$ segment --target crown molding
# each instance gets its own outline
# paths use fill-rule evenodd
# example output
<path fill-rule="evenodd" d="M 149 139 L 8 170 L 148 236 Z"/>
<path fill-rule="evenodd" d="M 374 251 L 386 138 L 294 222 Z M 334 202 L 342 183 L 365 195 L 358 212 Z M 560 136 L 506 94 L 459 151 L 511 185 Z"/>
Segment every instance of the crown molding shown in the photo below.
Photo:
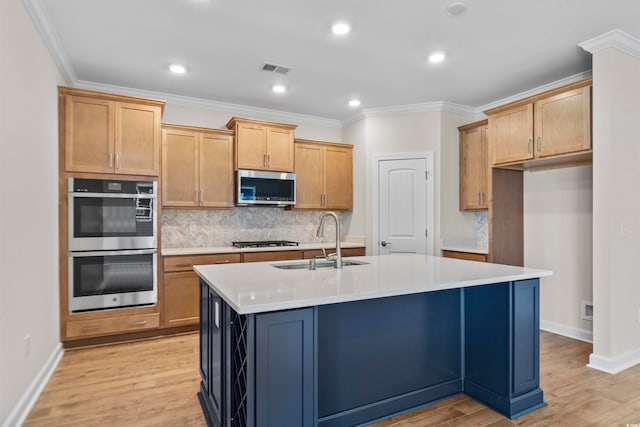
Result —
<path fill-rule="evenodd" d="M 277 110 L 209 100 L 166 93 L 92 82 L 79 80 L 74 87 L 85 89 L 101 91 L 125 95 L 164 100 L 166 103 L 188 107 L 217 111 L 226 112 L 248 118 L 264 120 L 321 126 L 337 128 L 341 128 L 342 124 L 339 120 Z"/>
<path fill-rule="evenodd" d="M 573 83 L 586 79 L 592 76 L 592 71 L 590 70 L 584 72 L 578 73 L 550 83 L 542 85 L 526 91 L 486 104 L 476 108 L 476 113 L 478 117 L 486 118 L 483 112 L 491 109 L 542 93 L 551 90 Z"/>
<path fill-rule="evenodd" d="M 470 107 L 445 101 L 410 104 L 395 106 L 363 109 L 361 112 L 343 121 L 341 126 L 347 126 L 365 118 L 397 114 L 415 113 L 436 112 L 444 112 L 476 118 L 478 114 L 477 109 Z"/>
<path fill-rule="evenodd" d="M 611 47 L 618 49 L 640 60 L 640 39 L 637 38 L 619 29 L 615 29 L 611 31 L 578 44 L 579 47 L 592 54 L 600 50 Z"/>
<path fill-rule="evenodd" d="M 69 60 L 61 45 L 57 34 L 52 24 L 45 6 L 41 0 L 23 0 L 23 4 L 31 18 L 41 37 L 51 54 L 67 85 L 73 86 L 77 81 L 77 77 Z"/>

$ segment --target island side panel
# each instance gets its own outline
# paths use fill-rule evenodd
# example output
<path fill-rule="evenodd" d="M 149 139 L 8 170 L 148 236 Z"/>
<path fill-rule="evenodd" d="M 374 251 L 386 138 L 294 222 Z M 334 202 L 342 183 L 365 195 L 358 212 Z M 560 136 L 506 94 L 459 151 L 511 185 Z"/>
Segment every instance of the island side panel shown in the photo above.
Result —
<path fill-rule="evenodd" d="M 461 320 L 460 289 L 449 290 L 321 306 L 318 307 L 318 351 L 318 426 L 325 427 L 357 425 L 458 394 L 462 391 L 461 370 Z"/>
<path fill-rule="evenodd" d="M 465 367 L 464 392 L 468 395 L 512 419 L 544 406 L 542 391 L 539 386 L 539 279 L 527 280 L 466 288 L 463 290 L 465 303 L 464 313 L 465 323 Z"/>

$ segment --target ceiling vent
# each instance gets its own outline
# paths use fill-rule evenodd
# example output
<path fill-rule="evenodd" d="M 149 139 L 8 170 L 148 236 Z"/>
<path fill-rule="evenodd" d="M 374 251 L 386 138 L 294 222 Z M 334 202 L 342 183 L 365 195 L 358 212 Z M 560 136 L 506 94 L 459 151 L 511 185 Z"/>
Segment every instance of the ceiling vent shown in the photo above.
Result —
<path fill-rule="evenodd" d="M 262 65 L 262 70 L 275 73 L 283 74 L 283 75 L 288 73 L 291 69 L 291 67 L 288 67 L 280 65 L 267 63 L 264 63 L 263 67 Z"/>

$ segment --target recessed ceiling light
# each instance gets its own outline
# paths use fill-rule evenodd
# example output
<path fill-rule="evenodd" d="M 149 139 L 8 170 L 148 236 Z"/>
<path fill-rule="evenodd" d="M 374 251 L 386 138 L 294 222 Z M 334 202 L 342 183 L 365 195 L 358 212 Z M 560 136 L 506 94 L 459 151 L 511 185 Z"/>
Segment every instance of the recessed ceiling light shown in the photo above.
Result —
<path fill-rule="evenodd" d="M 171 64 L 169 68 L 171 72 L 178 74 L 183 74 L 186 72 L 186 68 L 182 65 L 178 64 Z"/>
<path fill-rule="evenodd" d="M 445 58 L 446 56 L 444 52 L 435 52 L 431 54 L 428 59 L 430 63 L 438 63 L 442 62 Z"/>
<path fill-rule="evenodd" d="M 271 87 L 271 88 L 274 93 L 282 93 L 286 92 L 286 88 L 284 85 L 278 84 L 276 84 Z"/>
<path fill-rule="evenodd" d="M 351 29 L 349 24 L 345 22 L 336 22 L 332 27 L 332 32 L 337 35 L 345 35 L 349 33 Z"/>
<path fill-rule="evenodd" d="M 348 103 L 350 107 L 359 107 L 361 105 L 361 101 L 357 99 L 350 99 Z"/>
<path fill-rule="evenodd" d="M 446 12 L 448 16 L 454 16 L 462 14 L 466 9 L 468 5 L 464 2 L 454 2 L 450 4 L 446 7 Z"/>

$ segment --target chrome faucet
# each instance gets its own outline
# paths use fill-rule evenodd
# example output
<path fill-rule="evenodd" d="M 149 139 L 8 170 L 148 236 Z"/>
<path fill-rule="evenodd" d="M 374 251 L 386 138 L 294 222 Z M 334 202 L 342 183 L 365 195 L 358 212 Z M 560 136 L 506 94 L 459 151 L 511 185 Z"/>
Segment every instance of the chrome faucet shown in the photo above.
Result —
<path fill-rule="evenodd" d="M 326 260 L 334 260 L 334 268 L 338 269 L 342 268 L 342 259 L 340 242 L 341 232 L 341 227 L 340 222 L 336 213 L 332 212 L 327 212 L 322 215 L 316 234 L 317 237 L 324 237 L 324 222 L 327 217 L 331 217 L 335 220 L 336 226 L 336 252 L 325 257 Z M 323 252 L 324 254 L 324 247 Z"/>

